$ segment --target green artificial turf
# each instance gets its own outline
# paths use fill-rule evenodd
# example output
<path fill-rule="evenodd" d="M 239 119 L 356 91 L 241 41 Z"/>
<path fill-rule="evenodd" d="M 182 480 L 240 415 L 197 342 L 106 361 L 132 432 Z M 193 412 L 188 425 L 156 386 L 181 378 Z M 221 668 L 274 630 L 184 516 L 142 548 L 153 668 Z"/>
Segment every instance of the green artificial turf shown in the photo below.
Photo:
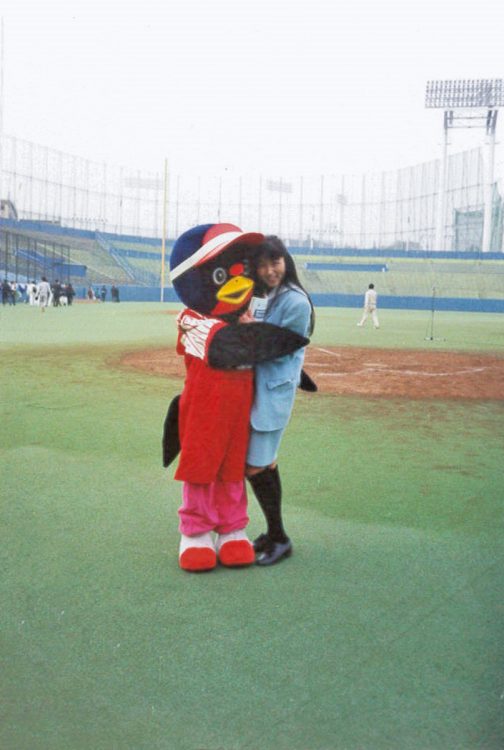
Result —
<path fill-rule="evenodd" d="M 1 750 L 252 750 L 498 750 L 503 746 L 502 691 L 503 632 L 502 460 L 504 426 L 502 402 L 416 401 L 300 394 L 280 455 L 287 527 L 296 548 L 291 559 L 271 569 L 218 570 L 202 575 L 184 574 L 177 566 L 179 484 L 161 467 L 160 436 L 164 410 L 182 383 L 118 368 L 120 352 L 174 343 L 174 320 L 165 305 L 79 305 L 70 310 L 0 309 L 0 352 L 2 359 L 2 542 L 1 551 L 2 697 Z M 426 314 L 383 311 L 381 330 L 355 328 L 356 310 L 319 310 L 316 344 L 352 345 L 430 348 L 424 339 Z M 503 317 L 443 314 L 444 348 L 471 350 L 504 351 Z M 251 536 L 262 530 L 261 514 L 250 497 Z"/>

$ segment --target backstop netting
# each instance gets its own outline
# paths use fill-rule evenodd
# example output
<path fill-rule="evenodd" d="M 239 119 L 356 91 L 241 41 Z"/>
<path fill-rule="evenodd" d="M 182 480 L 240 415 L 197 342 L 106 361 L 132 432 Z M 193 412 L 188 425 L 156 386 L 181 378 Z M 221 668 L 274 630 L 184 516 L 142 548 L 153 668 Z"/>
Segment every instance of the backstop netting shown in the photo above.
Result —
<path fill-rule="evenodd" d="M 279 235 L 291 245 L 302 246 L 397 249 L 474 251 L 480 249 L 483 230 L 485 155 L 484 149 L 477 148 L 448 156 L 442 247 L 434 247 L 438 205 L 440 159 L 394 171 L 356 176 L 324 175 L 317 177 L 258 176 L 225 174 L 212 176 L 168 175 L 166 213 L 167 235 L 172 238 L 194 224 L 216 221 L 225 221 Z M 0 153 L 0 198 L 14 206 L 19 218 L 58 223 L 63 226 L 124 235 L 160 237 L 163 224 L 164 176 L 92 161 L 4 135 Z M 498 160 L 493 192 L 491 251 L 503 251 L 503 224 L 504 164 Z"/>

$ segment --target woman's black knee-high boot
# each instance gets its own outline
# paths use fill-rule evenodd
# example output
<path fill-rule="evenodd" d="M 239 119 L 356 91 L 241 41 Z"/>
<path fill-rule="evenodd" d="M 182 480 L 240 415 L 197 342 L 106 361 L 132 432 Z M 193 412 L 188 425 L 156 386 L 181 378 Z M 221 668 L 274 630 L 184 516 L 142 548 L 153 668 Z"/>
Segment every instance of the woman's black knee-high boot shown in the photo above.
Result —
<path fill-rule="evenodd" d="M 253 475 L 248 478 L 265 517 L 267 524 L 267 531 L 266 536 L 273 542 L 286 543 L 288 539 L 283 526 L 281 511 L 281 499 L 282 495 L 281 484 L 278 467 L 272 469 L 268 468 L 257 474 Z"/>

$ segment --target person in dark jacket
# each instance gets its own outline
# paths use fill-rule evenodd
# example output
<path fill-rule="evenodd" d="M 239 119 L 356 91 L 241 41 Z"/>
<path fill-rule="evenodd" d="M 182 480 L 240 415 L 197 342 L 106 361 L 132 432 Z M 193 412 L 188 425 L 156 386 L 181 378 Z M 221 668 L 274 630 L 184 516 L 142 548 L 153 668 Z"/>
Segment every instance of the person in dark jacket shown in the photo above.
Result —
<path fill-rule="evenodd" d="M 73 301 L 73 297 L 75 296 L 75 291 L 72 284 L 68 283 L 66 290 L 66 293 L 68 301 L 68 305 L 71 306 Z"/>
<path fill-rule="evenodd" d="M 4 279 L 2 283 L 2 304 L 5 305 L 9 302 L 11 294 L 11 289 L 10 284 L 7 279 Z"/>

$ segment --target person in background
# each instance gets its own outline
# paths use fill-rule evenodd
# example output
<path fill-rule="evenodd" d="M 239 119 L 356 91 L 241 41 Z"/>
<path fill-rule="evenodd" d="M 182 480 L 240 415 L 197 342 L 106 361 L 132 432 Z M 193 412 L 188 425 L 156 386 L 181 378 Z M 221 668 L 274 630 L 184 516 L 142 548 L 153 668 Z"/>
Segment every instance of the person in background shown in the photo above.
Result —
<path fill-rule="evenodd" d="M 251 431 L 247 456 L 246 474 L 267 522 L 267 530 L 254 541 L 257 565 L 268 566 L 292 555 L 292 544 L 284 528 L 281 507 L 282 491 L 277 459 L 279 447 L 286 427 L 290 419 L 304 359 L 304 348 L 293 353 L 255 366 L 255 394 L 251 414 Z M 257 319 L 289 329 L 305 337 L 310 336 L 314 328 L 314 311 L 312 301 L 299 280 L 293 259 L 280 239 L 275 236 L 269 236 L 258 246 L 254 261 L 254 275 L 257 292 L 265 298 L 265 306 L 258 305 Z"/>
<path fill-rule="evenodd" d="M 5 305 L 8 303 L 11 295 L 11 287 L 9 281 L 5 278 L 2 283 L 2 304 Z"/>
<path fill-rule="evenodd" d="M 30 282 L 29 282 L 27 287 L 28 297 L 28 302 L 30 306 L 34 306 L 36 304 L 36 300 L 37 286 L 36 282 L 34 280 Z"/>
<path fill-rule="evenodd" d="M 67 285 L 66 283 L 62 283 L 60 287 L 60 289 L 59 306 L 63 306 L 64 307 L 68 306 Z"/>
<path fill-rule="evenodd" d="M 18 291 L 17 290 L 18 286 L 16 282 L 14 280 L 10 282 L 10 288 L 11 292 L 9 298 L 9 304 L 15 306 L 17 301 L 17 295 Z"/>
<path fill-rule="evenodd" d="M 45 308 L 50 304 L 51 292 L 51 287 L 44 275 L 41 280 L 37 286 L 37 291 L 38 303 L 42 311 L 45 312 Z"/>
<path fill-rule="evenodd" d="M 102 285 L 100 292 L 101 303 L 102 302 L 104 303 L 106 300 L 107 293 L 107 289 L 105 285 Z"/>
<path fill-rule="evenodd" d="M 374 288 L 374 284 L 371 283 L 365 293 L 363 314 L 361 320 L 357 325 L 358 327 L 362 327 L 365 323 L 370 314 L 371 315 L 375 329 L 380 327 L 376 309 L 377 311 L 377 294 Z"/>
<path fill-rule="evenodd" d="M 60 306 L 60 299 L 62 291 L 62 286 L 59 280 L 57 278 L 51 288 L 53 296 L 53 303 L 54 307 Z"/>
<path fill-rule="evenodd" d="M 66 289 L 66 293 L 68 302 L 68 305 L 71 306 L 75 295 L 76 294 L 72 284 L 70 281 L 67 285 Z"/>

